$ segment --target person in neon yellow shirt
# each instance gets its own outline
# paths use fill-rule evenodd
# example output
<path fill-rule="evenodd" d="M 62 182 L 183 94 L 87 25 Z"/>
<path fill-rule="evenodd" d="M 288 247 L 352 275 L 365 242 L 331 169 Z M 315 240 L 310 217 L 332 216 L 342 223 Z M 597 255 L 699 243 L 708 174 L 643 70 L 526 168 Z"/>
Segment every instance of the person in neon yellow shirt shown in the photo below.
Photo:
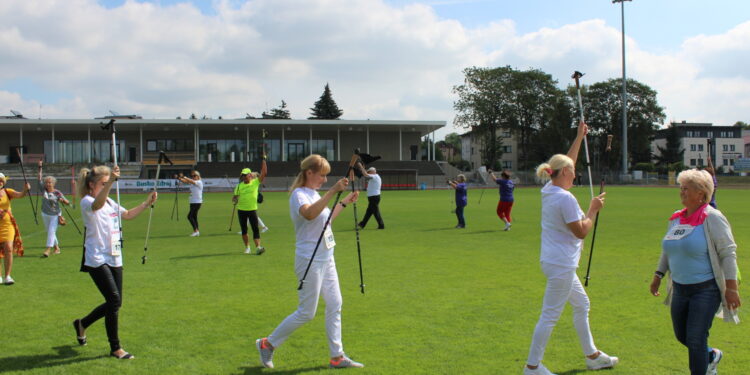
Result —
<path fill-rule="evenodd" d="M 260 185 L 263 181 L 267 173 L 267 165 L 264 157 L 261 166 L 261 172 L 259 176 L 255 178 L 250 168 L 245 168 L 241 171 L 240 182 L 235 188 L 232 200 L 237 206 L 238 217 L 242 232 L 242 237 L 245 247 L 245 253 L 250 255 L 251 251 L 249 243 L 247 223 L 250 222 L 251 227 L 253 234 L 253 240 L 256 247 L 256 255 L 260 255 L 265 252 L 265 248 L 261 245 L 260 234 L 257 211 L 258 207 L 258 194 Z"/>

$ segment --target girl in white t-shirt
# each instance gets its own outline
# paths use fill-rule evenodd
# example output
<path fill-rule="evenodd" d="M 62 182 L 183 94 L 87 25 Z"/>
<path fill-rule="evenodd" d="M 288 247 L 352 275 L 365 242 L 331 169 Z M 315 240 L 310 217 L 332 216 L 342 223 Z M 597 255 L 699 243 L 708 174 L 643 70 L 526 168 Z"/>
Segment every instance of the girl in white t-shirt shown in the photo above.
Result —
<path fill-rule="evenodd" d="M 296 243 L 295 272 L 298 279 L 302 279 L 309 262 L 313 259 L 302 288 L 298 292 L 299 304 L 297 310 L 286 318 L 268 337 L 256 340 L 256 346 L 259 352 L 262 365 L 273 369 L 273 353 L 295 330 L 313 318 L 316 312 L 319 298 L 321 294 L 326 304 L 325 323 L 330 353 L 329 366 L 334 368 L 353 367 L 364 367 L 361 363 L 356 362 L 345 356 L 341 336 L 341 313 L 342 299 L 333 255 L 335 243 L 331 226 L 325 227 L 325 233 L 316 251 L 316 246 L 330 214 L 332 222 L 347 205 L 356 201 L 358 197 L 358 192 L 350 193 L 331 210 L 327 206 L 331 199 L 339 192 L 343 191 L 349 183 L 348 178 L 341 178 L 322 198 L 317 191 L 327 180 L 326 176 L 330 171 L 330 165 L 322 156 L 314 154 L 301 161 L 301 170 L 291 188 L 290 203 L 290 215 L 295 227 Z"/>
<path fill-rule="evenodd" d="M 197 170 L 190 171 L 190 178 L 186 177 L 181 173 L 176 178 L 181 182 L 189 184 L 190 194 L 189 202 L 190 208 L 187 218 L 193 229 L 193 233 L 189 236 L 196 237 L 200 235 L 198 221 L 198 212 L 200 209 L 202 204 L 203 184 L 200 174 Z"/>
<path fill-rule="evenodd" d="M 604 204 L 604 193 L 592 199 L 587 214 L 581 210 L 576 199 L 569 191 L 576 177 L 575 166 L 581 143 L 588 132 L 587 124 L 581 123 L 578 128 L 577 136 L 566 156 L 561 154 L 554 155 L 549 161 L 537 167 L 537 176 L 544 181 L 549 180 L 541 190 L 542 198 L 541 266 L 547 280 L 541 315 L 535 328 L 524 374 L 553 375 L 541 362 L 548 340 L 567 302 L 573 307 L 573 321 L 586 360 L 587 368 L 593 370 L 612 367 L 618 363 L 618 359 L 596 349 L 589 325 L 588 314 L 590 305 L 588 297 L 576 273 L 581 252 L 583 240 L 593 227 L 593 219 Z"/>
<path fill-rule="evenodd" d="M 106 301 L 92 310 L 89 314 L 81 319 L 76 319 L 73 323 L 79 345 L 86 345 L 87 341 L 85 333 L 86 328 L 103 317 L 110 346 L 110 355 L 119 359 L 134 359 L 133 355 L 122 349 L 118 336 L 118 313 L 122 299 L 122 257 L 120 217 L 127 220 L 135 218 L 147 207 L 156 201 L 158 193 L 152 192 L 146 201 L 129 210 L 124 209 L 107 196 L 113 184 L 120 176 L 119 167 L 115 166 L 113 170 L 105 166 L 98 166 L 90 170 L 83 167 L 78 178 L 78 192 L 81 197 L 80 205 L 83 219 L 86 230 L 81 271 L 88 272 L 97 287 Z"/>

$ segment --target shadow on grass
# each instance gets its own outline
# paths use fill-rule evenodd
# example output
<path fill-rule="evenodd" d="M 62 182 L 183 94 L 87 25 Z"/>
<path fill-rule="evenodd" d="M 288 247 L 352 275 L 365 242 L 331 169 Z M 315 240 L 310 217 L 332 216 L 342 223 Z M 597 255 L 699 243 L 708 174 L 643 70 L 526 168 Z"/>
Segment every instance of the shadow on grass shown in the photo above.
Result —
<path fill-rule="evenodd" d="M 425 232 L 440 231 L 452 230 L 456 230 L 459 228 L 451 227 L 440 227 L 442 228 L 438 228 L 422 229 L 421 231 Z"/>
<path fill-rule="evenodd" d="M 178 235 L 163 235 L 159 236 L 151 235 L 150 238 L 186 238 L 186 239 L 191 236 L 188 234 L 180 234 Z M 236 233 L 230 232 L 227 232 L 223 233 L 201 234 L 200 237 L 212 237 L 223 236 L 232 235 Z"/>
<path fill-rule="evenodd" d="M 46 368 L 58 366 L 63 366 L 75 363 L 83 362 L 107 357 L 107 355 L 102 355 L 90 357 L 79 357 L 79 353 L 72 349 L 78 345 L 52 347 L 58 354 L 46 354 L 23 356 L 8 357 L 0 358 L 0 373 L 14 371 L 22 371 L 40 368 Z"/>
<path fill-rule="evenodd" d="M 230 252 L 228 253 L 210 254 L 206 254 L 187 256 L 181 256 L 168 258 L 171 260 L 179 260 L 196 259 L 210 257 L 215 257 L 238 255 L 237 256 L 245 255 L 239 252 Z"/>
<path fill-rule="evenodd" d="M 302 374 L 300 373 L 315 372 L 319 371 L 329 368 L 326 366 L 320 365 L 322 366 L 307 367 L 309 368 L 293 369 L 280 371 L 276 370 L 270 370 L 274 374 L 287 375 Z M 268 373 L 268 370 L 261 366 L 255 366 L 249 367 L 240 367 L 240 370 L 244 370 L 240 374 L 248 375 L 255 374 L 259 374 Z"/>
<path fill-rule="evenodd" d="M 460 233 L 462 234 L 467 235 L 481 234 L 486 233 L 493 233 L 500 232 L 497 230 L 486 230 L 482 231 L 476 231 L 468 232 L 464 231 Z"/>
<path fill-rule="evenodd" d="M 555 374 L 560 375 L 571 375 L 588 373 L 589 371 L 585 369 L 574 369 L 563 372 L 558 372 Z"/>

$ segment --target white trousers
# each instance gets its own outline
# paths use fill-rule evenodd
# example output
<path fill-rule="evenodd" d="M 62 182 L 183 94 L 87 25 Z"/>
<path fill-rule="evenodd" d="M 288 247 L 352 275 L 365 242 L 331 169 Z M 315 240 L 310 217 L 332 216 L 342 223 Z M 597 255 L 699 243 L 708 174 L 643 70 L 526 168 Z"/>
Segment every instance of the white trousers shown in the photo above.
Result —
<path fill-rule="evenodd" d="M 530 365 L 537 365 L 541 362 L 552 331 L 560 317 L 567 301 L 573 308 L 573 321 L 584 355 L 591 355 L 597 352 L 589 326 L 588 314 L 590 306 L 589 299 L 576 273 L 576 269 L 554 265 L 542 262 L 542 269 L 547 277 L 547 281 L 542 310 L 539 320 L 535 328 L 527 362 Z"/>
<path fill-rule="evenodd" d="M 327 261 L 313 262 L 306 277 L 302 290 L 298 290 L 299 304 L 297 310 L 283 320 L 280 324 L 267 339 L 275 349 L 283 344 L 290 335 L 297 329 L 315 317 L 319 298 L 322 294 L 326 306 L 325 313 L 325 324 L 331 358 L 344 355 L 341 333 L 341 316 L 342 300 L 337 272 L 334 259 L 332 257 Z M 296 256 L 295 263 L 295 271 L 297 278 L 301 280 L 309 260 Z"/>
<path fill-rule="evenodd" d="M 49 248 L 53 247 L 59 243 L 56 236 L 56 231 L 58 227 L 58 215 L 49 215 L 42 213 L 43 220 L 47 231 L 46 247 Z"/>

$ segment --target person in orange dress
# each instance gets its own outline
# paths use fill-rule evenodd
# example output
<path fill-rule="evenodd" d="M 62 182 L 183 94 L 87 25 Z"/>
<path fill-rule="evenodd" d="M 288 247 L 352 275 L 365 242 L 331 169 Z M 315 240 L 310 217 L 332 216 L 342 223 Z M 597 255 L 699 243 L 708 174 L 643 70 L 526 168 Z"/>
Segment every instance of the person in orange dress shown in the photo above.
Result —
<path fill-rule="evenodd" d="M 14 253 L 19 256 L 23 256 L 23 249 L 17 225 L 11 210 L 11 200 L 22 198 L 30 191 L 30 186 L 27 182 L 24 187 L 24 191 L 20 192 L 5 187 L 7 180 L 6 176 L 0 172 L 0 257 L 4 258 L 4 277 L 0 277 L 0 281 L 6 285 L 12 285 L 15 283 L 11 275 L 12 266 Z"/>

